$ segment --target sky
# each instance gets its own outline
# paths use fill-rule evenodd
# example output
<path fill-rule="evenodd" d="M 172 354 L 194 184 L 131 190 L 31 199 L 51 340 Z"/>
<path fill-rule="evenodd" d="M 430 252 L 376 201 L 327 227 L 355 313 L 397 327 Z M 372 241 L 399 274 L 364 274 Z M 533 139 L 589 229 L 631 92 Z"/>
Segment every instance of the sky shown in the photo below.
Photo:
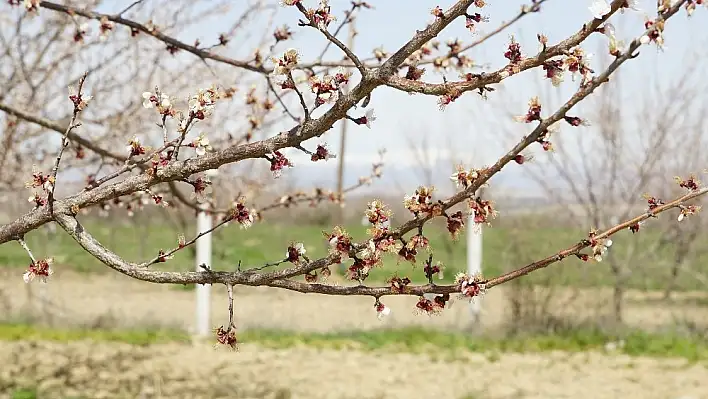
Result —
<path fill-rule="evenodd" d="M 416 173 L 417 163 L 408 142 L 427 148 L 432 156 L 436 182 L 443 181 L 452 173 L 452 162 L 462 161 L 469 167 L 492 163 L 532 129 L 531 125 L 509 125 L 509 113 L 525 114 L 528 99 L 540 92 L 553 94 L 544 105 L 547 112 L 570 97 L 579 85 L 568 78 L 558 90 L 542 79 L 540 70 L 532 70 L 504 81 L 486 101 L 472 91 L 440 112 L 435 96 L 411 95 L 388 88 L 379 88 L 373 94 L 369 108 L 374 108 L 377 119 L 369 129 L 351 124 L 348 131 L 346 159 L 346 181 L 353 181 L 360 175 L 367 173 L 371 163 L 376 160 L 378 148 L 387 148 L 384 187 L 411 190 L 421 181 Z M 645 46 L 640 57 L 622 66 L 620 78 L 631 96 L 642 96 L 656 81 L 672 85 L 672 78 L 681 72 L 689 55 L 708 39 L 708 9 L 699 9 L 690 19 L 683 10 L 667 23 L 665 49 L 662 53 L 653 46 Z M 503 55 L 512 33 L 521 44 L 523 55 L 534 54 L 538 48 L 536 33 L 544 33 L 552 44 L 569 36 L 593 17 L 588 8 L 592 0 L 547 0 L 540 13 L 529 15 L 509 29 L 468 53 L 479 65 L 489 64 L 494 71 L 506 65 Z M 364 10 L 357 20 L 354 50 L 362 59 L 370 56 L 372 48 L 380 46 L 391 53 L 409 40 L 417 29 L 423 29 L 431 20 L 430 9 L 437 4 L 446 10 L 454 1 L 369 0 L 376 10 Z M 287 24 L 295 34 L 292 40 L 276 48 L 276 54 L 290 47 L 297 48 L 304 61 L 314 60 L 326 42 L 319 31 L 296 25 L 301 16 L 295 7 L 278 7 L 273 20 L 275 26 Z M 474 35 L 464 28 L 464 20 L 456 21 L 438 36 L 441 43 L 456 38 L 468 43 L 516 15 L 525 1 L 490 0 L 481 13 L 491 20 L 482 24 Z M 292 155 L 298 167 L 286 173 L 301 184 L 312 182 L 331 182 L 336 173 L 336 162 L 311 164 L 302 154 Z M 199 26 L 199 31 L 181 31 L 176 37 L 190 43 L 197 37 L 207 41 L 226 29 L 248 2 L 236 1 L 221 16 Z M 628 41 L 644 32 L 645 12 L 628 11 L 610 18 L 618 31 L 618 37 Z M 509 165 L 494 182 L 511 190 L 534 190 L 535 185 L 527 182 L 524 171 L 516 165 Z M 252 50 L 238 34 L 229 48 L 220 51 L 235 57 L 244 57 Z M 602 35 L 594 35 L 582 46 L 590 53 L 606 52 L 607 41 Z M 346 0 L 330 0 L 333 14 L 341 19 L 350 2 Z M 323 137 L 332 149 L 339 149 L 339 124 Z M 324 59 L 338 60 L 344 55 L 332 45 Z M 423 80 L 440 83 L 441 77 L 429 68 Z M 608 62 L 597 55 L 592 65 L 599 73 Z M 648 11 L 655 7 L 655 0 L 639 0 L 640 8 Z M 316 0 L 303 0 L 306 7 L 316 7 Z M 123 1 L 112 4 L 118 10 L 131 2 Z M 582 114 L 583 104 L 574 109 L 570 114 Z M 278 129 L 285 130 L 293 123 L 285 121 Z M 351 111 L 353 117 L 365 112 L 360 109 Z M 254 26 L 268 22 L 262 18 Z M 625 106 L 632 111 L 632 100 Z M 345 40 L 345 31 L 339 36 Z"/>

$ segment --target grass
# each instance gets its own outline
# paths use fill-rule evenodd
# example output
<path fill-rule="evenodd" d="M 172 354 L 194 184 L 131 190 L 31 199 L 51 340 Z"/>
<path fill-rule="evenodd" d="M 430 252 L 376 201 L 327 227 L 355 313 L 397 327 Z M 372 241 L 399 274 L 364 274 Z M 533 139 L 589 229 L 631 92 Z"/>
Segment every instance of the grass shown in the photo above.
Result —
<path fill-rule="evenodd" d="M 73 341 L 88 340 L 103 342 L 119 342 L 142 346 L 162 343 L 175 342 L 190 343 L 190 337 L 185 333 L 178 331 L 162 329 L 119 330 L 111 329 L 64 329 L 50 328 L 32 324 L 10 323 L 0 323 L 0 340 L 7 341 L 27 340 L 38 341 L 69 342 Z"/>
<path fill-rule="evenodd" d="M 445 359 L 455 359 L 455 355 L 471 352 L 493 354 L 510 352 L 519 353 L 533 353 L 555 351 L 579 352 L 593 350 L 602 350 L 607 343 L 622 339 L 626 343 L 617 352 L 635 356 L 674 357 L 697 361 L 708 359 L 708 341 L 694 336 L 674 332 L 656 333 L 633 331 L 620 334 L 608 334 L 598 330 L 582 329 L 550 335 L 476 336 L 463 333 L 454 333 L 414 327 L 410 328 L 326 333 L 300 333 L 289 331 L 253 329 L 239 332 L 238 337 L 241 342 L 277 349 L 281 349 L 302 346 L 324 349 L 426 353 L 436 355 L 443 355 Z M 0 324 L 0 340 L 8 341 L 27 340 L 39 340 L 61 342 L 85 340 L 108 342 L 120 342 L 143 346 L 170 342 L 187 343 L 191 339 L 185 334 L 177 331 L 51 329 L 23 324 Z"/>
<path fill-rule="evenodd" d="M 218 230 L 213 239 L 213 265 L 215 269 L 234 269 L 240 260 L 244 268 L 256 266 L 282 259 L 288 245 L 293 241 L 304 242 L 309 256 L 314 258 L 326 255 L 326 246 L 322 233 L 327 227 L 303 224 L 270 224 L 255 225 L 247 231 L 233 226 Z M 485 230 L 483 260 L 485 275 L 490 276 L 501 274 L 512 266 L 518 266 L 549 255 L 560 249 L 574 244 L 587 233 L 567 228 L 531 228 L 522 231 L 497 226 Z M 178 234 L 183 233 L 189 238 L 191 232 L 181 232 L 166 224 L 152 223 L 137 225 L 118 222 L 111 225 L 101 224 L 94 220 L 88 219 L 83 222 L 99 241 L 130 261 L 140 262 L 155 256 L 160 249 L 170 249 L 176 246 Z M 58 267 L 67 267 L 80 272 L 109 272 L 109 270 L 81 248 L 68 235 L 60 233 L 49 239 L 43 231 L 34 231 L 26 235 L 26 240 L 37 256 L 54 256 Z M 526 278 L 537 284 L 554 284 L 589 287 L 606 286 L 614 281 L 607 263 L 585 263 L 573 258 L 564 260 L 563 266 L 537 272 Z M 458 242 L 451 241 L 446 231 L 438 226 L 432 226 L 425 231 L 436 259 L 446 265 L 445 281 L 450 282 L 455 273 L 466 268 L 466 251 L 464 234 Z M 647 289 L 663 289 L 671 271 L 667 267 L 651 267 L 657 260 L 673 260 L 673 248 L 667 247 L 645 258 L 635 258 L 629 266 L 633 269 L 628 282 L 630 288 Z M 395 256 L 387 255 L 384 267 L 372 270 L 370 280 L 381 282 L 396 273 L 410 278 L 415 282 L 424 282 L 424 277 L 421 265 L 414 269 L 407 263 L 398 264 Z M 640 247 L 648 247 L 655 238 L 649 230 L 637 235 L 621 234 L 614 238 L 615 244 L 609 254 L 621 260 L 631 252 L 642 253 L 631 248 L 632 240 Z M 27 254 L 15 242 L 0 246 L 0 266 L 11 268 L 26 268 L 28 263 Z M 164 270 L 190 270 L 194 268 L 192 254 L 187 249 L 166 263 L 156 266 Z M 679 290 L 703 289 L 701 282 L 684 272 L 676 283 Z M 366 239 L 366 228 L 360 225 L 349 226 L 348 230 L 356 240 Z M 689 267 L 697 271 L 708 268 L 708 258 L 697 258 Z M 419 257 L 419 263 L 428 256 L 424 254 Z"/>

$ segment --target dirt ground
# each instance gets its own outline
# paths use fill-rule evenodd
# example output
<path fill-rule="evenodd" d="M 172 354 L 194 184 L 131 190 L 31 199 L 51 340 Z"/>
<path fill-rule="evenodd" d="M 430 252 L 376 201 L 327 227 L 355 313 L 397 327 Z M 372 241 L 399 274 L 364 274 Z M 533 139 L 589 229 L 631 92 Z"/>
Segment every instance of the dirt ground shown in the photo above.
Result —
<path fill-rule="evenodd" d="M 23 284 L 20 270 L 14 274 L 4 270 L 0 274 L 0 314 L 21 316 L 31 308 L 33 312 L 44 311 L 57 325 L 78 324 L 117 327 L 150 326 L 176 327 L 188 330 L 193 327 L 195 319 L 195 292 L 173 286 L 144 283 L 116 274 L 86 276 L 58 271 L 48 284 Z M 383 302 L 392 309 L 391 316 L 381 323 L 375 316 L 372 297 L 329 297 L 261 287 L 235 287 L 235 317 L 239 328 L 269 328 L 317 332 L 417 325 L 426 327 L 458 330 L 472 327 L 467 303 L 456 301 L 443 314 L 432 317 L 414 313 L 416 297 L 384 297 Z M 670 304 L 653 301 L 640 301 L 661 294 L 630 292 L 624 315 L 627 324 L 644 328 L 675 323 L 680 320 L 702 323 L 708 322 L 708 307 L 682 302 Z M 593 317 L 608 311 L 610 292 L 596 289 L 580 291 L 561 289 L 553 296 L 557 302 L 555 314 L 574 318 Z M 492 289 L 481 299 L 483 312 L 480 325 L 485 329 L 493 329 L 502 325 L 508 318 L 508 295 L 513 287 L 503 286 Z M 215 285 L 212 289 L 211 314 L 212 325 L 218 326 L 227 322 L 227 300 L 225 287 Z M 694 296 L 708 299 L 708 293 L 681 293 L 683 297 Z"/>
<path fill-rule="evenodd" d="M 563 353 L 485 355 L 464 353 L 454 359 L 432 358 L 426 355 L 320 350 L 306 347 L 277 350 L 244 343 L 238 352 L 216 349 L 206 344 L 183 345 L 173 344 L 138 347 L 122 344 L 78 342 L 68 344 L 15 342 L 0 342 L 0 395 L 19 386 L 35 386 L 65 397 L 79 394 L 94 398 L 227 398 L 432 398 L 617 398 L 708 399 L 708 370 L 704 364 L 689 364 L 685 360 L 640 358 L 598 353 L 571 354 Z M 22 315 L 28 308 L 41 309 L 41 298 L 46 298 L 45 309 L 57 324 L 81 324 L 128 327 L 142 325 L 188 327 L 194 322 L 194 292 L 138 282 L 117 275 L 87 276 L 58 272 L 42 290 L 39 284 L 25 285 L 19 272 L 0 275 L 0 315 Z M 391 317 L 383 323 L 376 319 L 371 298 L 327 298 L 264 288 L 236 287 L 236 322 L 240 328 L 262 327 L 306 331 L 328 331 L 416 325 L 448 329 L 463 329 L 469 326 L 468 306 L 459 301 L 440 316 L 430 317 L 413 314 L 415 298 L 385 298 L 385 303 L 393 309 Z M 636 301 L 652 294 L 632 293 L 625 315 L 629 324 L 651 326 L 668 323 L 675 319 L 708 320 L 708 307 L 684 304 L 668 305 Z M 484 299 L 483 329 L 491 329 L 503 324 L 509 287 L 491 289 Z M 227 315 L 226 293 L 224 287 L 213 287 L 212 325 L 225 324 Z M 572 305 L 564 308 L 568 314 L 581 314 L 580 309 L 592 309 L 592 300 L 604 296 L 604 291 L 579 292 Z"/>
<path fill-rule="evenodd" d="M 577 399 L 632 398 L 653 399 L 708 398 L 708 370 L 702 365 L 692 365 L 682 360 L 635 358 L 587 353 L 570 355 L 563 353 L 527 354 L 504 354 L 496 359 L 472 353 L 459 360 L 435 360 L 423 355 L 346 352 L 300 348 L 273 350 L 245 344 L 236 352 L 213 348 L 207 345 L 184 346 L 175 344 L 145 347 L 133 347 L 128 345 L 76 342 L 68 344 L 0 343 L 0 359 L 4 359 L 0 374 L 0 393 L 10 385 L 38 386 L 40 391 L 53 391 L 52 397 L 82 396 L 94 398 L 274 398 L 433 398 L 573 398 Z"/>

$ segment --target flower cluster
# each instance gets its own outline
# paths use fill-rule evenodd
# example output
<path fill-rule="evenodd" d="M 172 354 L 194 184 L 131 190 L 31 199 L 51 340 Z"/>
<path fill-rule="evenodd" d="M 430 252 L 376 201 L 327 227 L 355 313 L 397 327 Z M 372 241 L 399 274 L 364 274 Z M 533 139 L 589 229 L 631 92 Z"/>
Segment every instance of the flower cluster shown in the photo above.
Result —
<path fill-rule="evenodd" d="M 435 295 L 432 300 L 425 297 L 426 296 L 421 296 L 416 304 L 416 310 L 421 313 L 424 313 L 430 315 L 435 315 L 440 313 L 445 307 L 450 300 L 450 294 Z"/>
<path fill-rule="evenodd" d="M 551 135 L 559 130 L 559 123 L 557 122 L 552 124 L 547 128 L 543 130 L 543 131 L 539 136 L 536 141 L 541 145 L 544 151 L 554 151 L 554 147 L 550 140 Z"/>
<path fill-rule="evenodd" d="M 365 211 L 365 215 L 367 219 L 375 228 L 388 229 L 390 226 L 390 219 L 392 212 L 388 209 L 384 203 L 379 200 L 374 200 L 368 204 L 367 210 Z"/>
<path fill-rule="evenodd" d="M 152 158 L 150 164 L 150 168 L 145 172 L 149 175 L 153 176 L 157 176 L 158 172 L 169 164 L 170 161 L 172 161 L 174 154 L 174 150 L 170 150 L 166 151 L 162 151 L 154 154 Z"/>
<path fill-rule="evenodd" d="M 333 75 L 325 75 L 322 77 L 315 75 L 311 76 L 308 81 L 311 91 L 316 95 L 315 102 L 315 107 L 328 103 L 332 103 L 337 100 L 339 91 L 348 83 L 351 76 L 351 72 L 340 71 Z"/>
<path fill-rule="evenodd" d="M 571 73 L 572 80 L 575 81 L 577 75 L 582 75 L 582 83 L 586 82 L 593 70 L 590 68 L 589 63 L 592 58 L 592 54 L 585 53 L 583 49 L 579 47 L 574 47 L 561 59 L 553 59 L 546 61 L 541 65 L 544 72 L 544 77 L 551 80 L 552 85 L 558 87 L 564 80 L 564 74 L 566 71 Z M 621 50 L 622 43 L 617 41 L 614 35 L 614 29 L 610 24 L 606 24 L 604 28 L 598 28 L 610 38 L 610 53 L 617 56 Z"/>
<path fill-rule="evenodd" d="M 373 55 L 377 60 L 377 61 L 381 62 L 386 58 L 388 57 L 388 52 L 386 52 L 381 46 L 372 50 Z"/>
<path fill-rule="evenodd" d="M 321 29 L 325 29 L 333 22 L 337 20 L 331 13 L 331 8 L 328 4 L 329 0 L 320 0 L 320 6 L 316 9 L 308 9 L 305 14 L 308 19 L 312 25 Z"/>
<path fill-rule="evenodd" d="M 278 28 L 274 31 L 273 36 L 275 40 L 275 44 L 276 43 L 290 39 L 292 37 L 292 33 L 287 25 L 283 25 L 283 26 Z"/>
<path fill-rule="evenodd" d="M 432 283 L 433 278 L 435 275 L 439 279 L 443 279 L 444 277 L 443 271 L 444 267 L 441 262 L 433 263 L 431 257 L 426 263 L 424 268 L 424 272 L 429 282 Z"/>
<path fill-rule="evenodd" d="M 320 160 L 324 160 L 326 161 L 329 159 L 336 158 L 336 156 L 330 153 L 326 143 L 324 143 L 317 146 L 315 151 L 311 153 L 311 161 L 316 162 Z"/>
<path fill-rule="evenodd" d="M 364 113 L 366 114 L 358 118 L 354 118 L 353 121 L 359 125 L 366 125 L 367 128 L 371 128 L 371 123 L 375 121 L 376 117 L 373 109 L 369 109 Z"/>
<path fill-rule="evenodd" d="M 270 162 L 270 169 L 273 174 L 274 178 L 279 178 L 282 174 L 282 170 L 286 167 L 293 167 L 294 165 L 291 161 L 286 158 L 280 151 L 276 150 L 271 153 L 270 155 L 266 155 L 266 159 Z"/>
<path fill-rule="evenodd" d="M 145 92 L 142 94 L 143 100 L 143 107 L 147 109 L 156 108 L 159 114 L 165 116 L 169 116 L 174 117 L 176 114 L 176 110 L 174 109 L 172 99 L 167 95 L 163 93 L 159 93 L 159 89 L 154 92 Z"/>
<path fill-rule="evenodd" d="M 32 179 L 24 184 L 26 188 L 35 188 L 40 187 L 47 191 L 51 191 L 53 187 L 55 181 L 54 177 L 49 174 L 44 174 L 38 170 L 36 165 L 33 165 Z"/>
<path fill-rule="evenodd" d="M 605 15 L 610 14 L 611 10 L 610 4 L 605 0 L 594 0 L 592 4 L 588 8 L 596 20 L 597 19 L 603 19 Z"/>
<path fill-rule="evenodd" d="M 192 95 L 188 100 L 189 112 L 189 117 L 202 120 L 211 115 L 215 106 L 217 100 L 222 97 L 215 87 L 211 87 L 207 89 L 199 89 L 196 94 Z"/>
<path fill-rule="evenodd" d="M 462 95 L 461 91 L 455 88 L 451 88 L 444 94 L 438 98 L 438 105 L 440 110 L 445 110 L 446 106 L 457 100 Z"/>
<path fill-rule="evenodd" d="M 363 258 L 353 257 L 354 262 L 347 270 L 347 278 L 351 280 L 362 282 L 369 276 L 369 271 L 374 267 L 381 264 L 381 259 L 376 257 L 361 259 Z"/>
<path fill-rule="evenodd" d="M 38 278 L 40 282 L 45 283 L 47 282 L 47 278 L 54 272 L 51 266 L 53 262 L 53 258 L 49 258 L 45 259 L 41 259 L 31 263 L 27 271 L 23 274 L 23 279 L 25 283 L 29 283 L 36 278 Z"/>
<path fill-rule="evenodd" d="M 162 249 L 161 248 L 158 252 L 157 261 L 155 262 L 159 263 L 163 263 L 167 261 L 168 260 L 173 258 L 173 255 L 171 254 L 168 255 L 167 252 Z"/>
<path fill-rule="evenodd" d="M 148 149 L 143 146 L 137 136 L 135 136 L 128 141 L 128 145 L 126 148 L 130 158 L 131 157 L 139 155 L 144 155 Z"/>
<path fill-rule="evenodd" d="M 195 152 L 197 156 L 202 156 L 206 154 L 206 152 L 213 151 L 209 140 L 203 131 L 197 138 L 188 144 L 189 147 L 195 148 Z"/>
<path fill-rule="evenodd" d="M 32 16 L 37 15 L 39 11 L 40 5 L 40 0 L 8 0 L 9 5 L 16 6 L 23 4 L 28 14 Z"/>
<path fill-rule="evenodd" d="M 496 218 L 499 212 L 494 209 L 494 202 L 487 200 L 483 200 L 479 197 L 469 199 L 468 203 L 469 209 L 473 212 L 474 216 L 474 222 L 479 225 L 484 224 L 491 225 L 490 220 Z"/>
<path fill-rule="evenodd" d="M 69 98 L 74 106 L 74 112 L 78 112 L 82 111 L 86 108 L 93 97 L 91 96 L 85 95 L 77 90 L 74 86 L 69 86 L 68 90 L 69 92 Z"/>
<path fill-rule="evenodd" d="M 436 188 L 430 187 L 420 186 L 416 191 L 414 195 L 405 197 L 403 202 L 406 209 L 407 209 L 417 217 L 422 214 L 432 216 L 438 216 L 442 214 L 442 206 L 438 203 L 433 203 L 432 198 L 432 194 Z"/>
<path fill-rule="evenodd" d="M 465 273 L 458 273 L 455 278 L 455 284 L 457 285 L 460 292 L 463 297 L 473 298 L 485 294 L 486 290 L 486 285 L 481 275 L 477 274 L 478 275 L 470 276 Z"/>
<path fill-rule="evenodd" d="M 473 181 L 479 177 L 479 172 L 482 170 L 474 169 L 466 170 L 463 165 L 457 165 L 456 169 L 456 173 L 452 174 L 450 178 L 455 184 L 457 188 L 467 189 Z"/>
<path fill-rule="evenodd" d="M 288 262 L 298 265 L 303 261 L 309 262 L 309 260 L 306 256 L 306 250 L 303 243 L 294 243 L 288 246 L 285 258 Z"/>
<path fill-rule="evenodd" d="M 387 316 L 391 313 L 391 309 L 390 308 L 386 306 L 378 300 L 374 303 L 374 308 L 377 313 L 377 318 L 381 321 L 383 317 Z"/>
<path fill-rule="evenodd" d="M 594 229 L 589 232 L 589 240 L 592 252 L 593 259 L 598 262 L 601 262 L 606 251 L 611 247 L 613 243 L 611 239 L 607 238 L 597 238 L 597 230 Z"/>
<path fill-rule="evenodd" d="M 658 207 L 665 204 L 663 200 L 656 198 L 645 193 L 644 195 L 643 193 L 643 198 L 647 201 L 648 207 L 647 213 L 653 213 L 654 210 Z"/>
<path fill-rule="evenodd" d="M 639 232 L 640 228 L 643 223 L 644 222 L 637 222 L 629 226 L 629 230 L 634 234 L 638 232 Z"/>
<path fill-rule="evenodd" d="M 48 193 L 53 191 L 55 182 L 55 178 L 50 174 L 45 174 L 39 171 L 36 165 L 33 165 L 32 170 L 32 176 L 30 180 L 24 183 L 26 188 L 41 188 L 43 192 Z M 36 209 L 48 203 L 46 197 L 36 192 L 28 198 L 28 202 L 33 203 Z"/>
<path fill-rule="evenodd" d="M 401 259 L 412 263 L 413 265 L 417 262 L 416 258 L 419 249 L 423 249 L 427 251 L 430 251 L 429 239 L 419 232 L 419 233 L 413 236 L 409 239 L 407 243 L 400 248 L 398 252 L 399 262 Z"/>
<path fill-rule="evenodd" d="M 504 57 L 508 59 L 510 63 L 505 69 L 507 76 L 515 74 L 520 72 L 520 65 L 519 65 L 524 58 L 521 53 L 520 44 L 515 40 L 514 36 L 511 36 L 509 44 L 505 53 L 504 52 Z"/>
<path fill-rule="evenodd" d="M 656 22 L 647 19 L 645 22 L 645 27 L 648 31 L 650 28 L 654 28 L 649 34 L 643 35 L 640 39 L 641 44 L 647 44 L 651 42 L 655 43 L 659 49 L 663 49 L 664 40 L 663 35 L 664 25 L 664 21 L 660 20 Z"/>
<path fill-rule="evenodd" d="M 233 220 L 240 224 L 241 228 L 246 229 L 252 226 L 257 215 L 257 211 L 253 209 L 250 209 L 244 205 L 244 198 L 239 198 L 233 202 L 231 207 L 225 217 L 226 220 Z"/>
<path fill-rule="evenodd" d="M 392 292 L 401 294 L 406 292 L 407 287 L 412 281 L 407 277 L 402 278 L 396 275 L 395 275 L 386 281 L 390 287 Z"/>
<path fill-rule="evenodd" d="M 230 347 L 232 349 L 236 349 L 238 345 L 238 341 L 236 337 L 234 329 L 231 327 L 225 330 L 222 325 L 214 330 L 217 340 L 217 344 L 225 345 Z"/>
<path fill-rule="evenodd" d="M 479 13 L 475 13 L 473 14 L 466 14 L 465 26 L 471 33 L 475 33 L 477 24 L 484 22 L 488 22 L 490 18 L 483 16 Z"/>
<path fill-rule="evenodd" d="M 689 17 L 692 15 L 695 10 L 697 6 L 702 5 L 706 5 L 704 6 L 708 7 L 708 1 L 702 0 L 688 0 L 686 4 L 685 3 L 685 8 Z"/>
<path fill-rule="evenodd" d="M 330 246 L 329 253 L 333 255 L 337 255 L 341 259 L 348 257 L 350 252 L 354 248 L 351 237 L 343 228 L 336 226 L 331 233 L 323 232 Z"/>
<path fill-rule="evenodd" d="M 563 60 L 550 60 L 543 63 L 542 68 L 545 73 L 545 78 L 550 79 L 553 86 L 558 87 L 564 80 L 564 68 L 565 64 Z"/>
<path fill-rule="evenodd" d="M 446 225 L 448 232 L 450 233 L 453 240 L 457 240 L 459 234 L 464 226 L 464 217 L 462 211 L 458 211 L 450 215 L 446 215 L 447 222 Z"/>
<path fill-rule="evenodd" d="M 458 39 L 451 39 L 446 42 L 446 46 L 448 47 L 448 51 L 445 55 L 435 58 L 432 63 L 436 70 L 446 70 L 452 66 L 453 67 L 459 69 L 475 67 L 474 61 L 469 57 L 462 53 L 463 49 L 462 42 Z M 456 62 L 453 64 L 450 62 L 453 58 Z M 437 49 L 437 43 L 435 43 L 435 48 Z"/>
<path fill-rule="evenodd" d="M 678 176 L 675 177 L 676 182 L 678 183 L 680 187 L 687 189 L 690 191 L 695 191 L 699 190 L 701 183 L 695 176 L 696 175 L 690 175 L 688 179 L 685 179 L 685 180 Z"/>
<path fill-rule="evenodd" d="M 690 205 L 679 205 L 680 211 L 679 215 L 677 219 L 680 222 L 690 215 L 696 214 L 697 213 L 701 210 L 702 206 Z"/>
<path fill-rule="evenodd" d="M 279 75 L 289 75 L 292 71 L 297 65 L 299 60 L 299 55 L 296 49 L 291 48 L 286 51 L 280 58 L 272 57 L 272 60 L 275 65 L 274 74 Z"/>
<path fill-rule="evenodd" d="M 607 23 L 602 26 L 597 30 L 602 33 L 608 37 L 609 41 L 609 54 L 616 57 L 620 56 L 625 47 L 625 42 L 618 40 L 615 34 L 616 29 L 613 24 Z"/>
<path fill-rule="evenodd" d="M 514 120 L 518 122 L 530 123 L 534 121 L 541 121 L 541 117 L 540 115 L 542 108 L 541 104 L 538 97 L 534 97 L 529 100 L 528 105 L 528 110 L 525 115 L 515 116 Z"/>
<path fill-rule="evenodd" d="M 582 76 L 582 82 L 585 82 L 593 71 L 588 64 L 593 57 L 593 54 L 587 53 L 581 48 L 576 46 L 571 49 L 570 50 L 564 59 L 564 65 L 571 74 L 572 79 L 574 82 L 578 74 Z"/>
<path fill-rule="evenodd" d="M 421 79 L 426 70 L 425 68 L 417 68 L 417 66 L 413 65 L 409 65 L 406 73 L 405 78 L 411 80 L 416 81 Z"/>
<path fill-rule="evenodd" d="M 99 28 L 100 34 L 99 38 L 103 41 L 107 39 L 110 33 L 111 32 L 112 32 L 114 28 L 114 24 L 113 22 L 109 20 L 107 16 L 104 16 L 100 18 L 99 23 Z"/>
<path fill-rule="evenodd" d="M 403 245 L 391 235 L 389 233 L 389 227 L 385 224 L 382 223 L 366 231 L 371 238 L 367 241 L 366 246 L 357 255 L 366 260 L 370 265 L 375 266 L 382 264 L 382 257 L 384 253 L 390 253 L 394 254 L 399 252 Z"/>
<path fill-rule="evenodd" d="M 208 177 L 209 176 L 198 176 L 193 179 L 188 181 L 189 184 L 191 184 L 194 190 L 193 195 L 197 200 L 201 202 L 205 200 L 205 196 L 211 193 L 212 187 L 212 183 Z"/>

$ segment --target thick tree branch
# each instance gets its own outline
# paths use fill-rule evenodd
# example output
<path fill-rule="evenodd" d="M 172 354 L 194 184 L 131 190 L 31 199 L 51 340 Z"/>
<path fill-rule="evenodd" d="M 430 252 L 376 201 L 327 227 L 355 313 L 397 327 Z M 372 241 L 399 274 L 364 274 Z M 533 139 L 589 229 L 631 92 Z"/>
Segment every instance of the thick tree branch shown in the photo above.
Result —
<path fill-rule="evenodd" d="M 305 293 L 316 293 L 332 295 L 365 295 L 379 297 L 386 295 L 421 295 L 427 293 L 448 294 L 460 291 L 456 285 L 437 285 L 409 286 L 403 291 L 392 290 L 390 287 L 342 286 L 306 283 L 285 279 L 271 279 L 264 273 L 258 273 L 251 270 L 229 272 L 212 270 L 200 272 L 169 272 L 150 270 L 146 266 L 128 262 L 106 248 L 86 231 L 73 215 L 56 215 L 57 223 L 88 252 L 105 264 L 121 273 L 140 280 L 156 283 L 183 284 L 213 284 L 267 286 L 287 289 Z M 588 240 L 581 240 L 578 244 L 538 261 L 497 277 L 482 281 L 486 289 L 502 284 L 580 253 L 593 244 Z M 679 208 L 688 201 L 708 193 L 708 187 L 692 191 L 665 204 L 659 206 L 650 211 L 596 234 L 594 238 L 598 240 L 608 238 L 622 230 L 626 230 L 639 223 L 672 209 Z M 319 263 L 321 259 L 312 263 Z"/>

